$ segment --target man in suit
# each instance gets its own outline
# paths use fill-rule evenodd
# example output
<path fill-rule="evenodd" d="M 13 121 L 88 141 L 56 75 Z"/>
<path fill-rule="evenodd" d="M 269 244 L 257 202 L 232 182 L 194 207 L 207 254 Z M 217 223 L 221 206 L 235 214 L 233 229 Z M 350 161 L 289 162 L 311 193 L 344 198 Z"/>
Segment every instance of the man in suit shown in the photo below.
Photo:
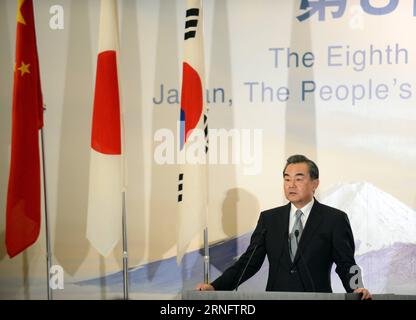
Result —
<path fill-rule="evenodd" d="M 302 155 L 290 156 L 283 171 L 285 197 L 290 201 L 287 205 L 275 208 L 262 212 L 251 238 L 250 244 L 246 251 L 235 264 L 230 267 L 218 278 L 210 284 L 197 284 L 197 290 L 232 290 L 255 274 L 261 267 L 267 254 L 269 265 L 269 272 L 266 291 L 307 292 L 332 292 L 330 277 L 332 263 L 336 264 L 336 271 L 340 278 L 346 291 L 362 294 L 362 299 L 371 299 L 371 295 L 367 289 L 358 286 L 362 283 L 359 268 L 356 264 L 354 257 L 355 246 L 352 232 L 347 215 L 340 210 L 321 204 L 314 198 L 314 194 L 319 184 L 319 170 L 315 163 Z"/>

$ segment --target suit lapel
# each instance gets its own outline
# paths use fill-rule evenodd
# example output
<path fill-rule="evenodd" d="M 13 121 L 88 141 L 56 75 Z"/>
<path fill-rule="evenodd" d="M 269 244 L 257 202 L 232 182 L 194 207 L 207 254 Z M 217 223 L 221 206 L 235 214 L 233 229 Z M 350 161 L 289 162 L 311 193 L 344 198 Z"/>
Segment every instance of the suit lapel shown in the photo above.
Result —
<path fill-rule="evenodd" d="M 291 205 L 290 201 L 286 206 L 285 211 L 286 212 L 282 215 L 282 219 L 283 219 L 280 224 L 281 228 L 282 228 L 279 233 L 281 235 L 283 235 L 284 239 L 286 239 L 287 240 L 288 238 L 289 231 L 288 230 L 290 213 Z"/>
<path fill-rule="evenodd" d="M 278 244 L 282 244 L 278 250 L 278 255 L 280 258 L 281 252 L 281 250 L 287 250 L 288 248 L 288 230 L 290 210 L 291 206 L 289 202 L 288 205 L 286 205 L 281 213 L 275 215 L 275 219 L 273 223 L 275 227 L 276 232 L 273 232 L 274 240 L 271 242 L 276 245 Z"/>
<path fill-rule="evenodd" d="M 296 263 L 299 258 L 299 251 L 300 249 L 303 255 L 307 245 L 311 242 L 308 240 L 310 240 L 316 231 L 318 226 L 321 224 L 323 217 L 320 211 L 320 204 L 315 198 L 315 201 L 307 221 L 300 239 L 299 246 L 295 256 L 294 263 Z"/>

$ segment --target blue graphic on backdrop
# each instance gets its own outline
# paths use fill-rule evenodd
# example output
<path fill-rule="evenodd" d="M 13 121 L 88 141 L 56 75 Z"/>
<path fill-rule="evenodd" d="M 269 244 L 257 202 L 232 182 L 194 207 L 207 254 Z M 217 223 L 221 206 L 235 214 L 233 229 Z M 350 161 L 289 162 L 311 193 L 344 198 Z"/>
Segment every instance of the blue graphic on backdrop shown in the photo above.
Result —
<path fill-rule="evenodd" d="M 181 265 L 177 265 L 175 257 L 152 262 L 129 271 L 129 287 L 131 292 L 173 294 L 177 294 L 184 290 L 190 290 L 194 289 L 197 283 L 203 282 L 203 251 L 196 250 L 186 254 L 183 259 Z M 210 247 L 211 276 L 211 280 L 215 279 L 226 269 L 233 264 L 236 260 L 247 248 L 251 237 L 251 231 L 239 237 L 224 241 Z M 113 292 L 122 291 L 123 277 L 123 272 L 121 271 L 105 277 L 96 278 L 75 283 L 82 286 L 95 286 L 100 287 L 104 285 Z M 268 271 L 268 264 L 267 259 L 258 273 L 239 287 L 239 291 L 265 291 Z"/>

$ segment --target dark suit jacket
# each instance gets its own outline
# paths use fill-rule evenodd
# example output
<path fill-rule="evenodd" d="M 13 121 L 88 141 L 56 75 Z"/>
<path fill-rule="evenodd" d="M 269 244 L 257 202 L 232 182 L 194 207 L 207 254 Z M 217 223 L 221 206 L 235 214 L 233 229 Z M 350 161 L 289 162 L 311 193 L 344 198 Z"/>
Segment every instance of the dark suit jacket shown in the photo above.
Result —
<path fill-rule="evenodd" d="M 314 203 L 300 239 L 299 246 L 293 263 L 289 260 L 291 264 L 290 268 L 297 271 L 302 277 L 303 291 L 332 292 L 330 277 L 333 262 L 337 264 L 336 271 L 342 281 L 344 287 L 347 292 L 354 291 L 350 286 L 350 280 L 355 274 L 350 271 L 352 266 L 356 265 L 354 257 L 355 246 L 352 232 L 347 215 L 340 210 L 321 204 L 315 199 Z M 281 260 L 289 250 L 288 234 L 290 207 L 290 202 L 287 205 L 271 209 L 261 213 L 257 226 L 252 235 L 250 244 L 246 251 L 234 265 L 229 268 L 218 278 L 212 284 L 216 290 L 232 290 L 236 288 L 244 268 L 253 252 L 254 253 L 241 279 L 240 284 L 252 276 L 259 270 L 263 263 L 266 255 L 269 261 L 269 272 L 266 291 L 287 291 L 284 283 L 290 272 L 282 274 Z"/>

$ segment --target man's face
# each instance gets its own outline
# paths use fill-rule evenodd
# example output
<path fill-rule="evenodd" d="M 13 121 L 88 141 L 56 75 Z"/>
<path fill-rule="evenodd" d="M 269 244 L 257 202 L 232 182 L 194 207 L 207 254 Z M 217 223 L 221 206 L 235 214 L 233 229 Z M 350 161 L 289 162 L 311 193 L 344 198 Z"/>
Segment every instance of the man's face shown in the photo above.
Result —
<path fill-rule="evenodd" d="M 295 164 L 289 164 L 286 169 L 284 173 L 284 189 L 286 198 L 298 208 L 301 208 L 311 201 L 313 197 L 315 191 L 319 184 L 319 179 L 312 180 L 309 174 L 308 167 L 306 163 L 297 163 Z"/>

